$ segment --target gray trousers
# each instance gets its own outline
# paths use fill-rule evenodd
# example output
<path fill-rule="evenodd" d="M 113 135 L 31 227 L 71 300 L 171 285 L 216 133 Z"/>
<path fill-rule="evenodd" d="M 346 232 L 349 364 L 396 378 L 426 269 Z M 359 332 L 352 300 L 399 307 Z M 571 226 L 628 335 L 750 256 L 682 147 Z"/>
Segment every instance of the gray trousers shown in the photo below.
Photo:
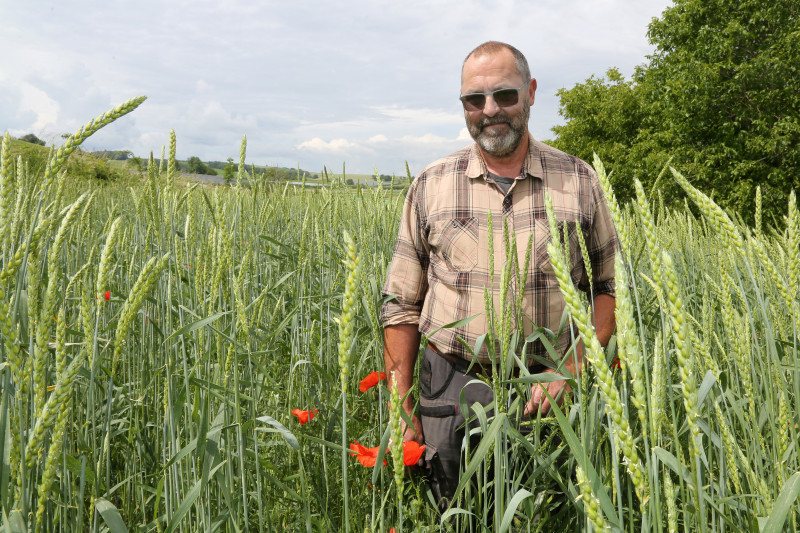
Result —
<path fill-rule="evenodd" d="M 424 437 L 426 474 L 433 494 L 441 510 L 446 509 L 454 495 L 459 481 L 462 458 L 462 446 L 467 430 L 479 427 L 479 423 L 471 412 L 466 413 L 470 420 L 466 420 L 459 405 L 463 394 L 466 405 L 470 406 L 477 402 L 485 406 L 493 402 L 493 390 L 487 385 L 478 381 L 477 374 L 473 371 L 466 373 L 468 362 L 452 363 L 429 348 L 425 352 L 421 365 L 419 375 L 420 406 L 419 411 Z"/>

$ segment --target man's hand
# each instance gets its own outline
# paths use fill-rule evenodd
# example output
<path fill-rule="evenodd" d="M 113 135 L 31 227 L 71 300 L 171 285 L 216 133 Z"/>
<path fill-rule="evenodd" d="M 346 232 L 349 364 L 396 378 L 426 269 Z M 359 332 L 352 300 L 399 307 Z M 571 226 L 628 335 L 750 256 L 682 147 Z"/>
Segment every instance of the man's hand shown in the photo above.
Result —
<path fill-rule="evenodd" d="M 523 414 L 526 416 L 534 416 L 540 410 L 543 415 L 547 414 L 551 409 L 550 400 L 544 392 L 545 388 L 550 396 L 557 401 L 560 406 L 564 399 L 571 391 L 571 388 L 565 379 L 546 383 L 536 383 L 532 385 L 532 392 L 531 397 L 525 406 Z M 555 371 L 548 369 L 543 373 L 556 373 Z M 563 392 L 560 397 L 558 395 Z"/>
<path fill-rule="evenodd" d="M 562 404 L 565 397 L 571 392 L 571 388 L 565 379 L 548 383 L 533 384 L 531 398 L 527 403 L 524 410 L 524 415 L 535 415 L 540 408 L 542 414 L 547 414 L 551 407 L 550 401 L 544 392 L 545 388 L 552 398 L 557 400 L 558 406 Z M 606 346 L 614 332 L 615 326 L 615 298 L 607 294 L 600 294 L 594 298 L 594 312 L 593 316 L 596 335 L 602 346 Z M 584 362 L 584 345 L 580 341 L 576 347 L 576 356 L 567 358 L 564 365 L 572 376 L 577 377 L 582 370 Z M 543 373 L 556 373 L 556 371 L 549 369 Z M 578 366 L 576 372 L 576 361 Z"/>
<path fill-rule="evenodd" d="M 403 431 L 403 441 L 415 441 L 422 446 L 423 442 L 423 433 L 421 423 L 419 419 L 416 415 L 412 415 L 411 418 L 414 426 L 408 426 L 404 420 L 401 423 L 401 427 Z"/>

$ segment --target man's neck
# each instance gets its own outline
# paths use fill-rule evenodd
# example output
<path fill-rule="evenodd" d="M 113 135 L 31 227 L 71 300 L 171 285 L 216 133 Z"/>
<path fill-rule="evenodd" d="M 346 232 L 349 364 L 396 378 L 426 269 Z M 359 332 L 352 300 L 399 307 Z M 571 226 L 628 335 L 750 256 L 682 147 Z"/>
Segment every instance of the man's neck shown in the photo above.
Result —
<path fill-rule="evenodd" d="M 516 149 L 510 155 L 500 158 L 496 157 L 486 153 L 478 146 L 479 150 L 488 170 L 496 175 L 505 177 L 516 178 L 520 173 L 528 152 L 530 135 L 527 130 Z"/>

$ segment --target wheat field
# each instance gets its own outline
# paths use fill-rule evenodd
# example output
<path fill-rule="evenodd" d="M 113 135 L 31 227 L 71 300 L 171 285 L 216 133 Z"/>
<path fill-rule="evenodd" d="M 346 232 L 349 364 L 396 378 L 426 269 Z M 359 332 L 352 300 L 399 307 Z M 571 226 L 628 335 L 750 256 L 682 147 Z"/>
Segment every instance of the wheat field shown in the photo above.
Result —
<path fill-rule="evenodd" d="M 571 285 L 563 242 L 556 228 L 548 250 L 570 313 L 574 335 L 584 340 L 590 365 L 580 376 L 565 375 L 575 392 L 567 403 L 521 432 L 519 395 L 541 377 L 495 378 L 496 404 L 493 413 L 461 406 L 480 421 L 478 445 L 467 450 L 464 477 L 450 509 L 440 517 L 420 473 L 404 468 L 398 435 L 400 414 L 387 408 L 391 394 L 379 373 L 361 386 L 361 380 L 383 369 L 381 288 L 391 256 L 404 196 L 394 189 L 349 187 L 334 176 L 329 187 L 268 184 L 246 166 L 246 141 L 240 149 L 238 186 L 210 187 L 176 183 L 174 134 L 160 158 L 150 158 L 146 176 L 133 183 L 95 185 L 62 172 L 67 159 L 88 136 L 135 109 L 144 99 L 138 97 L 89 122 L 51 154 L 46 168 L 34 170 L 10 154 L 8 134 L 4 137 L 0 175 L 0 459 L 0 531 L 182 531 L 792 531 L 800 529 L 800 345 L 800 218 L 794 193 L 787 190 L 786 215 L 776 226 L 762 223 L 759 196 L 754 228 L 721 209 L 677 171 L 668 171 L 687 193 L 687 207 L 673 210 L 637 183 L 637 202 L 618 206 L 599 159 L 594 162 L 610 202 L 623 249 L 617 258 L 617 335 L 601 349 L 592 329 L 587 298 Z M 532 339 L 519 336 L 518 319 L 502 309 L 488 309 L 498 327 L 486 335 L 502 346 L 505 376 Z M 490 290 L 506 294 L 511 278 L 525 271 L 512 261 Z"/>

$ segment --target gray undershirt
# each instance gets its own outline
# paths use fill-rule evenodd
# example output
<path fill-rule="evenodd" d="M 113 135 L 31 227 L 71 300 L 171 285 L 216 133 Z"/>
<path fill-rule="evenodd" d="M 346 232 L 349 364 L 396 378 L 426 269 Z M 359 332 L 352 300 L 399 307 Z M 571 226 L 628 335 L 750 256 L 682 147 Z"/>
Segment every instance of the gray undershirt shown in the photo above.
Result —
<path fill-rule="evenodd" d="M 504 195 L 507 195 L 516 178 L 511 178 L 497 175 L 491 172 L 488 172 L 489 175 L 497 184 L 503 191 Z"/>

